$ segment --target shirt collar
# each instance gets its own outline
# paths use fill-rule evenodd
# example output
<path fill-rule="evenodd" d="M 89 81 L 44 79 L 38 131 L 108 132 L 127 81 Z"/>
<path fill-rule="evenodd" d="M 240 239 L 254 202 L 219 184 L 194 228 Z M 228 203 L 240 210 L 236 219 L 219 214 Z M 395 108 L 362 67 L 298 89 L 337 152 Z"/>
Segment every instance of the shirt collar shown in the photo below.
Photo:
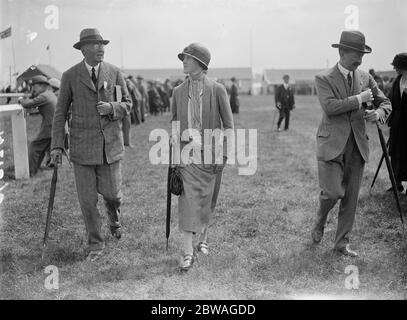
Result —
<path fill-rule="evenodd" d="M 85 65 L 90 75 L 92 74 L 92 70 L 92 66 L 91 66 L 88 64 L 87 63 L 85 59 L 84 61 Z M 93 67 L 94 69 L 95 67 L 95 73 L 97 77 L 99 71 L 100 63 L 97 64 L 97 65 Z"/>
<path fill-rule="evenodd" d="M 341 65 L 339 61 L 338 64 L 337 64 L 340 71 L 342 73 L 346 80 L 348 75 L 350 73 L 353 80 L 353 72 L 352 72 Z"/>

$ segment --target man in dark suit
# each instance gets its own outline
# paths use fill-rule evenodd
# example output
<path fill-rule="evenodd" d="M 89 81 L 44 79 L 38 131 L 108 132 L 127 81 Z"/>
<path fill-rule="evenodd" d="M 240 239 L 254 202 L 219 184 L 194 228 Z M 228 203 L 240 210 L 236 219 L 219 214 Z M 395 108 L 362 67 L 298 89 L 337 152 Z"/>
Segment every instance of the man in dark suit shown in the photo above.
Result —
<path fill-rule="evenodd" d="M 42 118 L 42 121 L 39 134 L 30 144 L 29 151 L 29 166 L 30 176 L 34 176 L 37 172 L 46 153 L 49 152 L 51 144 L 51 137 L 52 123 L 57 102 L 57 98 L 51 89 L 49 81 L 42 75 L 32 77 L 32 98 L 25 99 L 21 98 L 18 100 L 23 107 L 30 110 L 37 108 Z"/>
<path fill-rule="evenodd" d="M 312 232 L 313 243 L 319 243 L 322 239 L 324 228 L 329 211 L 334 207 L 337 201 L 341 200 L 339 208 L 337 229 L 334 249 L 341 254 L 356 257 L 357 253 L 349 248 L 349 235 L 353 226 L 361 181 L 365 164 L 368 160 L 369 153 L 368 138 L 366 132 L 366 121 L 375 123 L 379 121 L 384 123 L 391 112 L 391 104 L 381 91 L 373 78 L 369 73 L 357 69 L 361 63 L 363 55 L 372 51 L 370 47 L 365 44 L 365 36 L 360 31 L 343 31 L 339 43 L 331 46 L 339 49 L 340 60 L 336 65 L 330 69 L 319 73 L 315 78 L 319 101 L 322 108 L 322 119 L 317 132 L 317 152 L 319 184 L 321 189 L 319 197 L 319 207 Z M 370 104 L 373 108 L 366 108 Z"/>
<path fill-rule="evenodd" d="M 284 130 L 288 130 L 289 127 L 290 113 L 295 107 L 294 94 L 293 90 L 289 84 L 289 75 L 285 74 L 283 78 L 284 83 L 277 87 L 275 97 L 275 101 L 277 109 L 279 109 L 279 118 L 277 124 L 277 130 L 280 131 L 280 127 L 284 118 L 285 120 Z"/>
<path fill-rule="evenodd" d="M 230 90 L 230 104 L 232 111 L 232 113 L 239 113 L 239 108 L 240 106 L 238 94 L 238 87 L 236 83 L 237 81 L 235 77 L 232 77 L 231 80 L 232 84 Z"/>
<path fill-rule="evenodd" d="M 104 241 L 101 229 L 101 219 L 97 207 L 98 193 L 103 196 L 107 210 L 111 234 L 117 239 L 121 238 L 120 223 L 119 219 L 121 200 L 121 161 L 124 155 L 124 148 L 122 128 L 122 119 L 130 113 L 131 103 L 123 76 L 118 68 L 110 64 L 103 62 L 104 54 L 104 47 L 110 41 L 104 40 L 97 29 L 83 29 L 80 34 L 80 40 L 73 47 L 81 51 L 85 59 L 71 68 L 63 74 L 53 125 L 51 152 L 51 157 L 54 163 L 60 163 L 62 151 L 64 147 L 65 121 L 67 113 L 70 107 L 72 115 L 70 133 L 70 158 L 74 165 L 74 170 L 77 192 L 88 235 L 88 259 L 93 262 L 101 255 L 104 248 Z M 121 101 L 115 101 L 120 95 L 115 90 L 121 90 Z"/>

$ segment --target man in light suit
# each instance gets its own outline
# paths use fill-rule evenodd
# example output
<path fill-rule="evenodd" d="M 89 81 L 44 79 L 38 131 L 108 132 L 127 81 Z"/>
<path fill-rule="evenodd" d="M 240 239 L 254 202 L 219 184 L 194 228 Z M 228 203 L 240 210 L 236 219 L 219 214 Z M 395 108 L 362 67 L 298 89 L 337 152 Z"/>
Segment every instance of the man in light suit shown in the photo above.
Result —
<path fill-rule="evenodd" d="M 331 46 L 339 49 L 340 60 L 334 67 L 319 74 L 315 78 L 318 95 L 322 110 L 322 119 L 317 132 L 317 154 L 319 183 L 321 190 L 319 197 L 319 207 L 312 233 L 313 243 L 319 243 L 322 238 L 327 216 L 338 200 L 341 199 L 338 217 L 338 223 L 334 249 L 338 252 L 348 256 L 356 257 L 357 253 L 349 248 L 349 235 L 353 226 L 364 165 L 368 160 L 369 154 L 368 137 L 366 133 L 366 121 L 375 123 L 379 121 L 383 124 L 391 112 L 391 104 L 381 91 L 372 76 L 366 72 L 357 69 L 361 63 L 363 55 L 372 51 L 370 47 L 365 44 L 365 36 L 360 31 L 343 31 L 339 43 Z"/>
<path fill-rule="evenodd" d="M 108 216 L 111 234 L 117 239 L 121 238 L 120 224 L 119 219 L 121 199 L 121 161 L 124 155 L 124 149 L 122 127 L 122 119 L 130 113 L 131 103 L 123 76 L 118 68 L 110 64 L 103 62 L 104 54 L 104 47 L 110 41 L 104 40 L 97 29 L 83 29 L 80 34 L 80 41 L 73 45 L 75 49 L 81 50 L 84 60 L 66 71 L 62 76 L 59 96 L 53 123 L 51 151 L 51 158 L 54 163 L 61 163 L 61 157 L 64 146 L 65 120 L 69 109 L 71 109 L 70 150 L 70 158 L 74 165 L 74 172 L 78 196 L 88 235 L 88 259 L 94 261 L 102 254 L 104 247 L 104 241 L 101 229 L 101 219 L 97 208 L 98 194 L 103 195 Z M 121 101 L 115 101 L 115 89 L 121 90 Z"/>

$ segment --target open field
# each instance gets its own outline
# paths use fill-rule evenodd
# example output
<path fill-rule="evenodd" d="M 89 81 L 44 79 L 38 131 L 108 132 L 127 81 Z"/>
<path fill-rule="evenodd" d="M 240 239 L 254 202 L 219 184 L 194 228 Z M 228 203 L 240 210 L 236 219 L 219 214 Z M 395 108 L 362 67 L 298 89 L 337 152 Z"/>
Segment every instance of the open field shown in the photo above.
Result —
<path fill-rule="evenodd" d="M 72 170 L 65 160 L 59 174 L 49 245 L 45 261 L 41 264 L 41 248 L 52 170 L 41 170 L 36 177 L 26 181 L 13 181 L 10 126 L 8 119 L 0 119 L 0 131 L 4 131 L 4 162 L 6 187 L 4 200 L 1 206 L 0 263 L 1 299 L 291 299 L 302 298 L 407 299 L 407 234 L 403 233 L 399 217 L 391 194 L 384 192 L 390 185 L 384 166 L 381 171 L 373 192 L 369 195 L 369 187 L 381 153 L 375 126 L 369 125 L 371 160 L 366 166 L 351 244 L 360 256 L 355 259 L 339 256 L 332 252 L 333 241 L 337 219 L 337 205 L 330 216 L 323 241 L 318 247 L 311 244 L 310 230 L 317 207 L 318 187 L 315 148 L 315 133 L 322 112 L 314 96 L 298 96 L 289 131 L 278 133 L 271 129 L 274 96 L 258 97 L 242 96 L 241 101 L 241 113 L 235 117 L 235 128 L 258 129 L 258 159 L 256 175 L 239 177 L 237 167 L 226 166 L 218 204 L 209 235 L 211 254 L 206 257 L 199 256 L 192 270 L 182 275 L 177 268 L 181 252 L 177 218 L 177 200 L 173 196 L 173 217 L 169 251 L 165 252 L 166 166 L 152 166 L 148 159 L 148 152 L 153 143 L 148 141 L 149 132 L 155 128 L 167 128 L 170 118 L 168 113 L 161 117 L 148 118 L 142 126 L 132 127 L 133 149 L 127 149 L 123 167 L 123 196 L 122 217 L 124 237 L 118 242 L 114 241 L 106 226 L 107 252 L 99 261 L 92 263 L 84 261 L 85 230 L 78 203 Z M 46 275 L 43 271 L 47 265 L 56 265 L 59 271 L 59 290 L 47 290 L 44 286 Z M 345 288 L 346 268 L 350 265 L 357 266 L 359 273 L 360 289 L 350 290 Z M 28 136 L 33 136 L 38 127 L 40 117 L 34 116 L 28 119 Z M 401 199 L 403 208 L 407 208 L 407 197 L 403 192 Z M 99 200 L 101 212 L 107 222 L 104 210 Z"/>

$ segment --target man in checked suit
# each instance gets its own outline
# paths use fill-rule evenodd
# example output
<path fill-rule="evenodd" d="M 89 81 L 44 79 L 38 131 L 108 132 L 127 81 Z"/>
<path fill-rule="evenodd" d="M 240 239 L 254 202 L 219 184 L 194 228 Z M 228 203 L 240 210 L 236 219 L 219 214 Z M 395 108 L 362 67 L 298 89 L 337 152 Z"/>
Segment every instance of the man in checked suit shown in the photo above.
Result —
<path fill-rule="evenodd" d="M 337 230 L 334 249 L 344 255 L 356 257 L 357 253 L 349 248 L 349 235 L 353 226 L 364 165 L 368 160 L 369 154 L 368 137 L 366 133 L 366 122 L 379 122 L 384 123 L 391 112 L 391 104 L 381 91 L 372 76 L 366 72 L 357 69 L 361 63 L 363 55 L 372 51 L 370 47 L 365 44 L 365 36 L 360 31 L 343 31 L 339 43 L 331 46 L 339 49 L 340 60 L 334 67 L 319 74 L 315 78 L 318 95 L 322 110 L 322 119 L 317 132 L 317 154 L 319 183 L 321 190 L 319 197 L 319 207 L 312 233 L 314 244 L 321 241 L 328 213 L 340 198 Z"/>
<path fill-rule="evenodd" d="M 78 197 L 84 219 L 88 237 L 88 260 L 94 261 L 102 254 L 104 247 L 104 241 L 101 229 L 101 220 L 97 207 L 98 193 L 103 196 L 109 220 L 110 231 L 115 238 L 120 239 L 121 235 L 119 218 L 121 201 L 121 161 L 124 155 L 122 120 L 130 111 L 131 103 L 123 76 L 118 68 L 110 64 L 103 62 L 104 54 L 104 47 L 110 41 L 104 40 L 97 29 L 83 29 L 80 34 L 80 40 L 73 47 L 81 51 L 85 59 L 62 74 L 61 85 L 53 123 L 51 154 L 52 161 L 57 164 L 61 163 L 61 157 L 64 145 L 64 126 L 67 113 L 71 107 L 70 150 L 70 158 L 73 164 Z M 121 91 L 121 101 L 115 101 L 115 89 L 117 85 Z"/>

